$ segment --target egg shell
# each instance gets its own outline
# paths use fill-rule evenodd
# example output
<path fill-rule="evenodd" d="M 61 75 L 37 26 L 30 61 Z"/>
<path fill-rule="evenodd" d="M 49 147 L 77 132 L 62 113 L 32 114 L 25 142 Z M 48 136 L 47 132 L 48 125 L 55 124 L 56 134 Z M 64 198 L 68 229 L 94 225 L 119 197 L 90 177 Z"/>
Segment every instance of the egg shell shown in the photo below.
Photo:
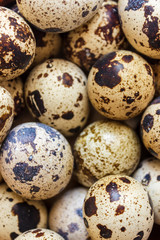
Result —
<path fill-rule="evenodd" d="M 154 213 L 154 222 L 159 225 L 160 225 L 160 213 L 159 215 L 160 209 L 160 161 L 157 159 L 153 157 L 154 158 L 149 158 L 142 161 L 141 162 L 137 170 L 134 172 L 133 177 L 141 183 L 147 191 L 151 199 L 152 204 Z"/>
<path fill-rule="evenodd" d="M 105 0 L 102 5 L 102 6 L 94 17 L 90 21 L 72 31 L 70 31 L 64 41 L 64 53 L 67 59 L 75 63 L 85 70 L 89 71 L 93 64 L 103 55 L 115 50 L 119 49 L 122 44 L 124 40 L 124 35 L 121 29 L 118 14 L 117 4 L 113 1 L 107 1 Z"/>
<path fill-rule="evenodd" d="M 118 10 L 121 22 L 121 25 L 124 33 L 126 37 L 132 46 L 138 51 L 143 54 L 156 59 L 160 59 L 160 41 L 159 37 L 160 25 L 160 9 L 159 0 L 142 0 L 138 1 L 130 0 L 119 0 L 118 3 Z"/>
<path fill-rule="evenodd" d="M 75 240 L 75 239 L 79 240 L 83 239 L 84 240 L 88 240 L 88 234 L 86 228 L 84 224 L 82 210 L 84 199 L 87 193 L 88 189 L 86 188 L 81 187 L 77 187 L 70 190 L 64 193 L 54 201 L 53 200 L 52 206 L 49 213 L 49 228 L 60 234 L 64 239 L 71 240 Z"/>
<path fill-rule="evenodd" d="M 119 122 L 111 121 L 96 121 L 85 128 L 80 134 L 76 140 L 74 146 L 74 153 L 75 163 L 74 174 L 79 182 L 85 186 L 89 187 L 97 180 L 107 175 L 116 174 L 125 174 L 130 175 L 134 171 L 138 164 L 140 159 L 141 152 L 141 148 L 139 139 L 135 131 L 129 127 Z"/>
<path fill-rule="evenodd" d="M 137 54 L 133 52 L 124 50 L 118 50 L 105 55 L 98 60 L 92 67 L 88 77 L 88 83 L 87 85 L 89 98 L 93 106 L 98 111 L 103 115 L 108 118 L 118 120 L 126 120 L 135 117 L 141 113 L 147 106 L 154 96 L 155 90 L 154 76 L 153 71 L 151 67 L 146 60 Z"/>
<path fill-rule="evenodd" d="M 25 200 L 12 191 L 5 183 L 1 183 L 0 186 L 0 204 L 1 208 L 0 221 L 1 222 L 0 227 L 0 239 L 3 240 L 15 239 L 17 236 L 30 229 L 35 228 L 43 227 L 47 227 L 47 209 L 45 205 L 42 201 L 37 201 Z"/>
<path fill-rule="evenodd" d="M 32 31 L 28 24 L 27 24 L 23 18 L 13 11 L 9 9 L 4 7 L 0 7 L 0 23 L 1 21 L 0 28 L 0 54 L 2 59 L 0 65 L 0 81 L 3 81 L 10 80 L 20 75 L 26 71 L 33 61 L 35 54 L 36 42 Z"/>
<path fill-rule="evenodd" d="M 140 239 L 143 240 L 147 240 L 149 236 L 153 226 L 154 216 L 149 200 L 148 195 L 141 184 L 137 181 L 131 177 L 123 175 L 122 176 L 118 175 L 111 175 L 103 178 L 99 180 L 94 184 L 92 185 L 87 194 L 83 207 L 83 211 L 84 221 L 88 232 L 92 240 L 100 240 L 104 239 L 119 240 L 125 240 L 132 239 L 136 240 Z"/>
<path fill-rule="evenodd" d="M 25 86 L 25 96 L 26 104 L 32 115 L 38 119 L 41 122 L 55 128 L 59 131 L 66 136 L 72 136 L 79 132 L 86 123 L 88 118 L 89 112 L 89 103 L 86 85 L 87 79 L 85 75 L 79 67 L 72 63 L 66 60 L 60 59 L 49 59 L 40 65 L 36 66 L 30 73 L 26 81 Z"/>
<path fill-rule="evenodd" d="M 46 0 L 44 5 L 44 2 L 40 0 L 36 1 L 35 0 L 31 2 L 28 0 L 17 0 L 17 3 L 19 10 L 24 17 L 35 26 L 40 29 L 44 31 L 53 32 L 59 33 L 69 31 L 79 26 L 85 22 L 86 22 L 94 16 L 102 4 L 103 0 L 76 0 L 72 1 L 70 0 L 68 1 L 60 0 L 57 2 L 56 0 L 50 1 L 51 0 Z"/>
<path fill-rule="evenodd" d="M 5 181 L 12 190 L 23 197 L 28 199 L 32 199 L 37 200 L 46 199 L 54 196 L 63 190 L 67 185 L 72 175 L 73 165 L 73 158 L 70 146 L 68 142 L 63 135 L 56 130 L 44 124 L 31 122 L 21 124 L 14 128 L 10 132 L 5 140 L 1 149 L 0 160 L 0 170 L 3 177 Z"/>

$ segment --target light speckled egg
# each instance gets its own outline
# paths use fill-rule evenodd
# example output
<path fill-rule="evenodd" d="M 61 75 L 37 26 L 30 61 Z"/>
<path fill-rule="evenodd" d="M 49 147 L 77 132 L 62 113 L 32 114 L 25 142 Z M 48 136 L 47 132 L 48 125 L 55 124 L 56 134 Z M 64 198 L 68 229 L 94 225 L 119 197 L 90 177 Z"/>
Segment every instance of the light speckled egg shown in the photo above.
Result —
<path fill-rule="evenodd" d="M 159 159 L 160 159 L 160 150 L 159 146 L 160 142 L 160 130 L 159 132 L 160 124 L 160 97 L 158 97 L 151 102 L 151 103 L 146 109 L 142 116 L 141 123 L 141 134 L 143 142 L 148 151 L 155 157 Z"/>
<path fill-rule="evenodd" d="M 0 23 L 1 21 L 0 28 L 0 54 L 1 58 L 0 67 L 0 81 L 10 80 L 20 75 L 26 71 L 29 67 L 33 61 L 35 54 L 36 42 L 32 31 L 28 24 L 27 24 L 23 18 L 13 11 L 9 9 L 4 7 L 0 7 Z"/>
<path fill-rule="evenodd" d="M 81 240 L 88 240 L 88 234 L 86 228 L 84 224 L 82 210 L 84 200 L 88 190 L 87 189 L 82 187 L 77 187 L 79 188 L 74 188 L 64 193 L 54 201 L 53 202 L 52 206 L 49 213 L 49 228 L 60 234 L 64 239 L 71 240 L 76 240 L 74 239 Z"/>
<path fill-rule="evenodd" d="M 160 183 L 160 162 L 158 159 L 154 158 L 149 158 L 144 160 L 140 163 L 140 164 L 139 168 L 134 172 L 133 177 L 141 183 L 147 191 L 151 199 L 154 213 L 154 221 L 155 223 L 160 225 Z"/>
<path fill-rule="evenodd" d="M 154 215 L 149 200 L 147 193 L 139 182 L 132 178 L 124 175 L 122 176 L 117 175 L 117 176 L 110 175 L 99 180 L 93 185 L 92 185 L 87 194 L 84 204 L 83 212 L 84 220 L 87 230 L 92 240 L 100 240 L 104 239 L 119 240 L 126 240 L 130 239 L 139 240 L 147 240 L 149 236 L 153 226 L 154 219 Z"/>
<path fill-rule="evenodd" d="M 60 59 L 49 59 L 40 65 L 36 66 L 30 73 L 26 81 L 25 86 L 25 98 L 28 108 L 33 116 L 35 117 L 41 122 L 51 126 L 55 128 L 61 132 L 66 136 L 71 136 L 75 134 L 80 131 L 82 127 L 86 124 L 88 118 L 89 112 L 89 102 L 88 98 L 86 85 L 87 79 L 85 75 L 79 67 L 72 63 L 66 60 Z"/>
<path fill-rule="evenodd" d="M 44 2 L 40 0 L 36 1 L 22 0 L 17 0 L 17 4 L 20 11 L 23 16 L 36 27 L 44 31 L 55 32 L 60 32 L 58 33 L 69 31 L 81 25 L 85 22 L 86 22 L 93 17 L 101 6 L 103 1 L 104 0 L 70 0 L 64 1 L 66 0 L 62 0 L 56 1 L 58 0 L 49 1 L 51 0 L 46 0 L 44 5 Z"/>
<path fill-rule="evenodd" d="M 16 240 L 38 240 L 36 239 L 41 240 L 63 240 L 65 239 L 60 236 L 60 235 L 55 232 L 48 229 L 40 228 L 36 228 L 38 229 L 32 229 L 30 230 L 25 232 L 16 238 Z"/>
<path fill-rule="evenodd" d="M 85 128 L 80 134 L 76 140 L 74 145 L 74 149 L 75 165 L 74 174 L 79 182 L 85 186 L 89 187 L 97 180 L 107 175 L 114 174 L 125 174 L 130 175 L 135 169 L 139 162 L 141 153 L 141 148 L 139 139 L 137 135 L 134 130 L 127 126 L 119 122 L 111 121 L 96 121 Z"/>
<path fill-rule="evenodd" d="M 54 196 L 64 189 L 68 183 L 70 179 L 72 174 L 73 164 L 73 158 L 70 146 L 68 142 L 63 135 L 56 130 L 44 124 L 40 123 L 29 122 L 27 123 L 21 124 L 14 128 L 10 132 L 3 143 L 1 150 L 0 159 L 0 168 L 2 176 L 10 188 L 15 192 L 25 198 L 38 200 L 42 199 L 46 199 Z"/>
<path fill-rule="evenodd" d="M 84 69 L 84 70 L 89 71 L 93 64 L 103 55 L 115 50 L 119 49 L 124 40 L 124 35 L 121 29 L 119 20 L 117 7 L 117 3 L 110 1 L 105 0 L 102 6 L 94 17 L 89 21 L 85 24 L 74 30 L 69 32 L 67 36 L 64 41 L 64 53 L 67 59 L 75 63 Z"/>
<path fill-rule="evenodd" d="M 123 30 L 126 37 L 132 46 L 138 51 L 152 58 L 160 59 L 160 38 L 159 40 L 160 35 L 159 30 L 160 32 L 160 9 L 159 0 L 142 0 L 138 1 L 130 0 L 119 0 L 118 3 L 118 11 L 120 16 L 121 24 Z"/>
<path fill-rule="evenodd" d="M 12 240 L 22 233 L 30 229 L 40 227 L 47 227 L 47 210 L 45 204 L 41 201 L 37 201 L 25 200 L 12 191 L 5 183 L 1 183 L 0 186 L 0 204 L 1 208 L 0 221 L 1 222 L 0 227 L 0 239 L 3 240 Z"/>
<path fill-rule="evenodd" d="M 152 69 L 146 60 L 134 52 L 122 50 L 118 50 L 107 54 L 100 58 L 93 66 L 89 74 L 88 79 L 88 94 L 92 104 L 95 108 L 95 109 L 108 118 L 118 120 L 126 120 L 134 117 L 141 113 L 147 106 L 152 99 L 154 95 L 155 91 L 154 82 L 154 75 Z"/>

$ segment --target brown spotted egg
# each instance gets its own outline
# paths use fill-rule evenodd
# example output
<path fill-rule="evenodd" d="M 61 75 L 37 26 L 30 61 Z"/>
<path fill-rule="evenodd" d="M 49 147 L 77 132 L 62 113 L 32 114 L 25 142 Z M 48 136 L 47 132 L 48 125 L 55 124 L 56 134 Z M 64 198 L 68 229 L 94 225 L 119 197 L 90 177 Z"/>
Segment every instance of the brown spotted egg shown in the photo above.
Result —
<path fill-rule="evenodd" d="M 64 239 L 71 240 L 79 239 L 88 240 L 88 234 L 86 228 L 84 224 L 82 210 L 84 199 L 87 193 L 87 189 L 82 187 L 78 187 L 67 191 L 60 196 L 54 201 L 53 201 L 49 214 L 49 228 L 60 234 Z"/>
<path fill-rule="evenodd" d="M 12 240 L 24 232 L 30 229 L 42 227 L 44 228 L 47 227 L 47 209 L 45 205 L 42 201 L 37 201 L 25 200 L 20 196 L 19 196 L 10 189 L 5 183 L 1 183 L 0 186 L 0 204 L 1 208 L 0 221 L 1 222 L 0 227 L 0 239 L 5 240 Z"/>
<path fill-rule="evenodd" d="M 140 164 L 139 168 L 134 172 L 133 177 L 141 183 L 147 191 L 151 199 L 154 212 L 154 221 L 155 223 L 160 225 L 160 183 L 160 162 L 158 159 L 154 158 L 149 158 L 144 160 L 140 163 Z"/>
<path fill-rule="evenodd" d="M 118 50 L 105 55 L 98 60 L 93 66 L 89 74 L 88 79 L 88 94 L 92 104 L 95 109 L 103 115 L 108 118 L 118 120 L 126 120 L 135 117 L 143 111 L 147 106 L 152 99 L 154 95 L 155 91 L 154 82 L 154 75 L 152 69 L 146 60 L 145 60 L 140 56 L 133 52 L 129 51 L 122 50 Z"/>
<path fill-rule="evenodd" d="M 65 239 L 60 236 L 60 235 L 55 232 L 48 229 L 40 228 L 35 228 L 37 229 L 32 229 L 28 231 L 25 232 L 16 238 L 16 240 L 63 240 Z"/>
<path fill-rule="evenodd" d="M 73 158 L 70 145 L 69 144 L 62 134 L 53 128 L 41 123 L 28 122 L 28 123 L 21 124 L 11 130 L 3 143 L 1 150 L 0 157 L 0 170 L 3 178 L 10 188 L 15 192 L 25 198 L 37 200 L 46 199 L 54 196 L 60 192 L 66 187 L 70 180 L 72 174 L 73 164 Z"/>
<path fill-rule="evenodd" d="M 147 240 L 149 236 L 153 226 L 154 219 L 154 215 L 150 204 L 148 195 L 141 184 L 133 178 L 123 175 L 124 176 L 116 175 L 118 176 L 111 175 L 103 178 L 99 180 L 94 184 L 90 188 L 85 199 L 83 210 L 84 221 L 88 232 L 92 240 L 100 240 L 104 239 L 117 240 L 126 240 L 131 239 L 138 240 Z"/>
<path fill-rule="evenodd" d="M 143 54 L 156 59 L 160 59 L 160 20 L 159 22 L 160 17 L 160 13 L 159 0 L 119 0 L 118 3 L 118 10 L 121 22 L 121 25 L 123 30 L 126 37 L 130 43 L 135 49 Z"/>
<path fill-rule="evenodd" d="M 79 132 L 86 123 L 88 118 L 89 112 L 89 102 L 88 98 L 86 85 L 87 79 L 85 75 L 79 67 L 72 63 L 66 60 L 60 59 L 49 59 L 40 65 L 36 66 L 30 73 L 26 81 L 25 86 L 25 98 L 27 106 L 33 116 L 37 118 L 41 122 L 55 128 L 59 131 L 66 136 L 71 136 Z"/>
<path fill-rule="evenodd" d="M 79 182 L 83 185 L 89 187 L 97 180 L 107 175 L 114 174 L 125 174 L 130 175 L 136 168 L 139 162 L 141 153 L 141 148 L 139 139 L 137 135 L 134 130 L 127 126 L 119 122 L 111 121 L 96 121 L 85 128 L 80 134 L 76 140 L 74 146 L 74 151 L 75 163 L 74 174 Z"/>
<path fill-rule="evenodd" d="M 10 80 L 20 75 L 26 71 L 29 67 L 33 61 L 35 55 L 35 51 L 36 45 L 34 36 L 32 31 L 28 24 L 27 24 L 23 18 L 13 11 L 9 9 L 4 7 L 0 7 L 0 54 L 1 58 L 0 67 L 0 81 Z"/>
<path fill-rule="evenodd" d="M 101 6 L 103 1 L 104 0 L 70 0 L 64 1 L 66 0 L 62 0 L 56 1 L 58 0 L 49 1 L 51 0 L 46 0 L 44 5 L 43 1 L 39 0 L 31 2 L 30 0 L 17 0 L 17 4 L 20 12 L 25 18 L 35 26 L 40 29 L 44 31 L 60 33 L 62 32 L 66 32 L 78 27 L 93 17 Z"/>
<path fill-rule="evenodd" d="M 84 70 L 89 71 L 92 66 L 101 56 L 110 52 L 118 49 L 122 44 L 124 40 L 124 35 L 121 29 L 118 15 L 117 4 L 113 1 L 109 1 L 105 0 L 102 6 L 94 17 L 89 21 L 87 23 L 72 31 L 70 31 L 64 41 L 64 53 L 67 59 L 75 63 L 84 69 Z"/>

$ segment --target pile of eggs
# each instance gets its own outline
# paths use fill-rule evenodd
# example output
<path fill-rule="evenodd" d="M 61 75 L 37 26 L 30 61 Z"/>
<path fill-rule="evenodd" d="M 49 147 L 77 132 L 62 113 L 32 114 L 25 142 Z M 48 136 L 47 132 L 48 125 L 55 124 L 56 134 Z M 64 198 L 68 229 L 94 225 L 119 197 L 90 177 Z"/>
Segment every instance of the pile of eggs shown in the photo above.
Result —
<path fill-rule="evenodd" d="M 160 224 L 160 90 L 160 10 L 159 0 L 58 0 L 47 1 L 33 0 L 0 0 L 0 180 L 0 240 L 47 240 L 101 240 L 105 239 L 116 240 L 159 240 Z"/>

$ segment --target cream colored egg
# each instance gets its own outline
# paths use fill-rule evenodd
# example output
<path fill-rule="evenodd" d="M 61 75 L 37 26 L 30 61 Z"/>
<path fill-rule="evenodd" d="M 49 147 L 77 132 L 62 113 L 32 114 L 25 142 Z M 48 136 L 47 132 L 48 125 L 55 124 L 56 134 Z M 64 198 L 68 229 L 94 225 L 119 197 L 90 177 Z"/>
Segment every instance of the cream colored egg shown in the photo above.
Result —
<path fill-rule="evenodd" d="M 82 210 L 84 200 L 87 193 L 87 189 L 82 187 L 78 187 L 67 191 L 60 196 L 54 201 L 53 201 L 49 214 L 49 228 L 60 234 L 64 239 L 71 240 L 76 240 L 74 239 L 81 240 L 88 240 L 88 234 L 86 228 L 84 224 Z"/>
<path fill-rule="evenodd" d="M 72 63 L 66 60 L 60 59 L 49 59 L 40 65 L 36 66 L 30 73 L 26 81 L 25 86 L 25 97 L 26 103 L 32 115 L 38 119 L 39 121 L 57 129 L 66 136 L 71 136 L 79 132 L 86 123 L 88 118 L 89 112 L 89 102 L 88 98 L 86 85 L 87 79 L 85 75 L 79 67 Z"/>
<path fill-rule="evenodd" d="M 5 181 L 12 190 L 23 197 L 28 199 L 32 199 L 37 200 L 46 199 L 54 196 L 60 192 L 66 187 L 69 182 L 72 175 L 73 165 L 73 158 L 70 145 L 63 135 L 56 130 L 44 124 L 40 123 L 29 122 L 27 123 L 21 124 L 14 128 L 10 132 L 3 143 L 1 150 L 0 159 L 0 170 L 3 177 Z"/>
<path fill-rule="evenodd" d="M 154 75 L 152 69 L 146 60 L 137 54 L 133 52 L 124 50 L 118 50 L 105 55 L 96 62 L 93 66 L 89 74 L 88 79 L 88 94 L 92 104 L 95 109 L 108 118 L 118 120 L 126 120 L 135 117 L 141 113 L 147 106 L 152 99 L 154 95 L 155 91 L 154 82 Z"/>
<path fill-rule="evenodd" d="M 76 140 L 74 145 L 74 149 L 75 165 L 74 174 L 79 182 L 85 186 L 89 187 L 97 180 L 107 175 L 116 174 L 125 174 L 130 175 L 136 168 L 139 162 L 141 153 L 141 148 L 139 139 L 137 135 L 134 130 L 127 126 L 119 122 L 111 121 L 96 121 L 85 128 L 80 134 Z"/>
<path fill-rule="evenodd" d="M 154 218 L 154 214 L 151 207 L 147 193 L 139 182 L 132 178 L 124 175 L 122 176 L 117 175 L 117 176 L 110 175 L 99 180 L 93 185 L 92 185 L 87 194 L 84 204 L 83 211 L 84 221 L 88 232 L 92 240 L 100 240 L 104 239 L 117 240 L 125 240 L 132 239 L 136 240 L 140 239 L 143 240 L 147 240 L 151 232 L 153 226 Z"/>
<path fill-rule="evenodd" d="M 20 196 L 13 192 L 12 191 L 5 183 L 1 183 L 0 186 L 0 204 L 1 208 L 0 221 L 0 239 L 3 240 L 15 239 L 18 236 L 29 229 L 43 227 L 43 228 L 47 227 L 47 209 L 45 205 L 42 201 L 37 201 L 25 200 Z"/>

